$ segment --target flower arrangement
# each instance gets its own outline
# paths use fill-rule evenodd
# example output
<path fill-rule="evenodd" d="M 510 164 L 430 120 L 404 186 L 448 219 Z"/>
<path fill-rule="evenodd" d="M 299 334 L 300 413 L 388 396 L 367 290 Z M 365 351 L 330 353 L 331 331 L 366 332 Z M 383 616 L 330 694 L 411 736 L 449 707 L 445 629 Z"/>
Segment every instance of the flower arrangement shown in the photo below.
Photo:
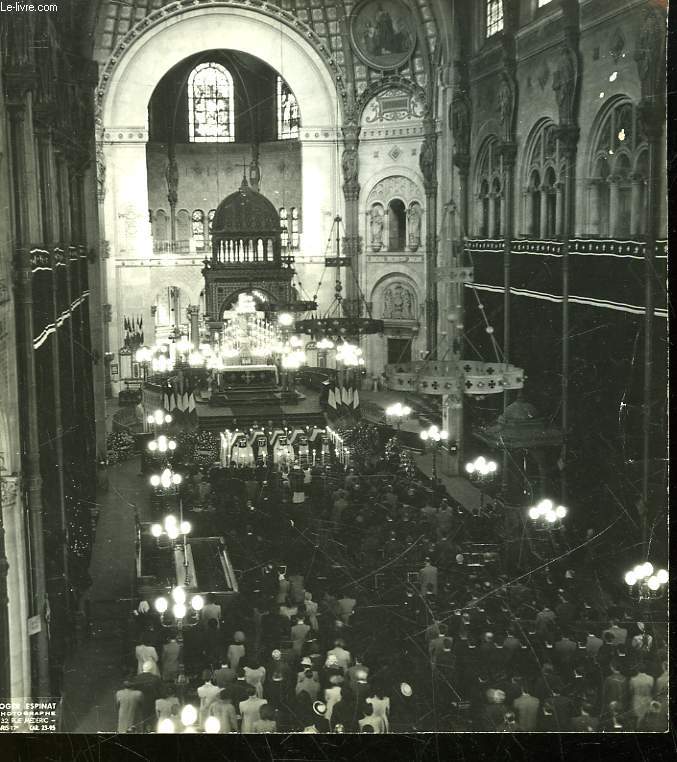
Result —
<path fill-rule="evenodd" d="M 108 460 L 109 464 L 121 462 L 130 458 L 134 453 L 134 440 L 132 436 L 125 432 L 120 431 L 109 434 L 107 438 L 107 446 Z"/>

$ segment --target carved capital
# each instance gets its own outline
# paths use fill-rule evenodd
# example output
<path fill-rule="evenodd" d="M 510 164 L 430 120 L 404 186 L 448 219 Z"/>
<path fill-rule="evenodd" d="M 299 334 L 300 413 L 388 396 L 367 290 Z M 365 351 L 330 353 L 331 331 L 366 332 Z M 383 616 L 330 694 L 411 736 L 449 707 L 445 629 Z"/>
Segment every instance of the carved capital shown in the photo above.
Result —
<path fill-rule="evenodd" d="M 580 135 L 580 129 L 576 126 L 568 124 L 563 124 L 555 128 L 555 135 L 560 144 L 560 148 L 567 159 L 572 160 L 576 152 Z"/>
<path fill-rule="evenodd" d="M 504 141 L 500 147 L 501 156 L 505 167 L 510 170 L 514 168 L 516 162 L 517 152 L 517 143 L 510 141 Z"/>
<path fill-rule="evenodd" d="M 35 88 L 37 79 L 37 73 L 33 66 L 28 65 L 15 69 L 6 71 L 3 76 L 8 108 L 12 116 L 12 111 L 25 108 L 25 100 L 27 93 Z"/>

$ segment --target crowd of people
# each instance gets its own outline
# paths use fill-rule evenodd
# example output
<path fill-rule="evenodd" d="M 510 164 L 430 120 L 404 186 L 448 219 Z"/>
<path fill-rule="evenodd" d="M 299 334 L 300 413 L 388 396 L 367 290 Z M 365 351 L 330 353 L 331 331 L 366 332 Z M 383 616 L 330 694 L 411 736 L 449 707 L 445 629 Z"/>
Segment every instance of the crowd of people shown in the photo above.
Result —
<path fill-rule="evenodd" d="M 151 605 L 142 600 L 133 617 L 135 639 L 128 677 L 116 695 L 119 732 L 195 729 L 217 732 L 371 733 L 468 730 L 493 732 L 568 731 L 586 732 L 661 731 L 667 729 L 668 689 L 666 626 L 652 611 L 642 611 L 589 563 L 589 550 L 568 553 L 544 566 L 536 557 L 517 569 L 501 557 L 471 564 L 468 548 L 479 538 L 502 545 L 497 523 L 466 511 L 440 484 L 419 473 L 403 473 L 397 458 L 387 457 L 383 448 L 350 464 L 319 465 L 295 480 L 271 471 L 232 468 L 213 470 L 185 484 L 204 499 L 191 518 L 219 528 L 238 573 L 240 594 L 229 600 L 208 599 L 197 625 L 178 634 L 161 624 Z M 193 722 L 183 722 L 181 710 L 189 704 L 197 709 Z"/>

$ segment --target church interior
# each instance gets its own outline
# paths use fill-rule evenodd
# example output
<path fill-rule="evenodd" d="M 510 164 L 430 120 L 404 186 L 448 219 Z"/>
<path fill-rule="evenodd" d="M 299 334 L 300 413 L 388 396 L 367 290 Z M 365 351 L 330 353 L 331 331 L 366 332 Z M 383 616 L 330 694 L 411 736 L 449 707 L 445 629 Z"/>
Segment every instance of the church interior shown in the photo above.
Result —
<path fill-rule="evenodd" d="M 661 732 L 668 729 L 667 260 L 666 2 L 659 0 L 63 0 L 40 11 L 0 13 L 0 699 L 22 708 L 32 699 L 54 703 L 43 715 L 1 716 L 0 730 L 84 733 L 172 733 Z"/>

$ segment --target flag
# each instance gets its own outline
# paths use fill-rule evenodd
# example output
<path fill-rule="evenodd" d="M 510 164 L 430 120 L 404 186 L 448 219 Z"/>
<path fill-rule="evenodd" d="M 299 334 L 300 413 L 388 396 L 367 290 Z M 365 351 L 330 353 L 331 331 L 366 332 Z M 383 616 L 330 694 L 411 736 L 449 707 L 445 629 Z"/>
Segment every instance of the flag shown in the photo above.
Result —
<path fill-rule="evenodd" d="M 182 398 L 182 403 L 181 410 L 184 411 L 188 411 L 189 409 L 189 395 L 187 391 L 183 393 Z"/>
<path fill-rule="evenodd" d="M 357 389 L 354 390 L 353 401 L 353 408 L 356 409 L 359 407 L 360 403 L 359 397 L 359 393 Z"/>
<path fill-rule="evenodd" d="M 170 396 L 169 407 L 170 408 L 168 408 L 170 412 L 176 409 L 177 405 L 176 404 L 176 396 L 173 392 Z"/>
<path fill-rule="evenodd" d="M 346 387 L 342 387 L 340 392 L 341 396 L 341 400 L 342 404 L 347 405 L 349 405 L 348 391 Z"/>
<path fill-rule="evenodd" d="M 328 401 L 328 405 L 334 409 L 338 408 L 337 407 L 337 402 L 335 393 L 333 388 L 329 390 Z"/>
<path fill-rule="evenodd" d="M 188 412 L 192 414 L 196 409 L 195 398 L 193 393 L 192 392 L 189 396 L 188 401 Z"/>
<path fill-rule="evenodd" d="M 345 390 L 346 396 L 345 403 L 348 407 L 352 407 L 353 401 L 353 392 L 352 388 L 346 388 Z"/>

